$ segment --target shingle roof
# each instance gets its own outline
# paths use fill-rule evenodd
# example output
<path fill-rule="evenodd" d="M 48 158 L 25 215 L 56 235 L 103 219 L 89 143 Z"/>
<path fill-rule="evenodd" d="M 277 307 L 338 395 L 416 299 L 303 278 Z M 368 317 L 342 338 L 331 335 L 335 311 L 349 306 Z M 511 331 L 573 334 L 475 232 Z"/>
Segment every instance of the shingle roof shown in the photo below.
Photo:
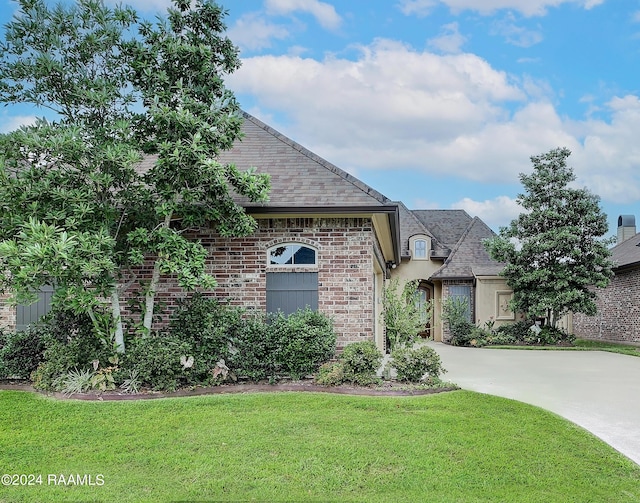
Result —
<path fill-rule="evenodd" d="M 484 247 L 484 241 L 496 235 L 479 217 L 473 217 L 442 267 L 431 276 L 435 279 L 470 278 L 479 275 L 496 275 L 502 268 L 502 264 L 492 259 Z M 443 210 L 447 212 L 456 210 Z"/>
<path fill-rule="evenodd" d="M 270 202 L 259 205 L 240 199 L 239 203 L 248 208 L 257 206 L 270 207 L 297 207 L 380 206 L 393 204 L 389 199 L 356 178 L 310 151 L 249 114 L 244 112 L 243 139 L 235 143 L 233 149 L 220 153 L 219 160 L 223 163 L 233 163 L 242 170 L 255 166 L 258 172 L 270 173 L 271 178 Z"/>
<path fill-rule="evenodd" d="M 433 235 L 417 218 L 402 202 L 397 202 L 399 210 L 400 231 L 401 247 L 401 253 L 402 257 L 410 257 L 409 238 L 412 236 L 419 234 L 425 235 L 435 239 Z"/>
<path fill-rule="evenodd" d="M 611 258 L 615 265 L 613 270 L 620 268 L 626 268 L 636 266 L 640 266 L 640 232 L 634 236 L 611 248 Z"/>
<path fill-rule="evenodd" d="M 418 219 L 435 237 L 441 244 L 450 249 L 454 248 L 471 223 L 472 219 L 465 210 L 413 210 L 412 212 Z"/>

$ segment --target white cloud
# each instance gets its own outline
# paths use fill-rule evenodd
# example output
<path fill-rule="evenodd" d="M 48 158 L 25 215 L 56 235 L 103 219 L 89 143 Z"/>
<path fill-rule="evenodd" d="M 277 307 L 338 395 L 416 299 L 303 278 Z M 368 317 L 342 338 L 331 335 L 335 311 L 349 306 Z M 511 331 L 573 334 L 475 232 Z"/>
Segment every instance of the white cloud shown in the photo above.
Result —
<path fill-rule="evenodd" d="M 342 19 L 337 13 L 333 5 L 317 0 L 265 0 L 265 6 L 269 14 L 278 15 L 286 15 L 298 12 L 305 12 L 310 14 L 315 17 L 319 24 L 326 29 L 335 30 L 341 27 Z"/>
<path fill-rule="evenodd" d="M 534 30 L 516 25 L 515 18 L 512 14 L 508 14 L 505 19 L 499 20 L 493 23 L 492 32 L 505 38 L 507 42 L 515 46 L 527 48 L 537 44 L 543 40 L 543 36 L 541 30 Z"/>
<path fill-rule="evenodd" d="M 500 226 L 506 226 L 509 222 L 517 217 L 523 210 L 516 200 L 506 196 L 499 196 L 493 199 L 481 201 L 476 201 L 466 197 L 450 206 L 451 208 L 464 210 L 472 216 L 476 216 L 485 222 L 488 226 L 497 231 Z"/>
<path fill-rule="evenodd" d="M 254 12 L 243 15 L 227 32 L 227 36 L 242 49 L 257 50 L 270 47 L 273 39 L 277 39 L 281 40 L 289 37 L 289 31 L 283 26 L 268 22 L 259 12 Z"/>
<path fill-rule="evenodd" d="M 518 183 L 517 174 L 531 170 L 530 157 L 557 147 L 568 147 L 573 153 L 569 160 L 581 183 L 606 200 L 619 202 L 640 200 L 640 144 L 636 138 L 640 125 L 640 99 L 633 95 L 612 99 L 598 115 L 601 119 L 572 120 L 559 114 L 553 104 L 551 91 L 544 83 L 498 71 L 482 58 L 469 53 L 438 55 L 389 40 L 378 40 L 368 46 L 364 46 L 355 60 L 327 57 L 320 61 L 293 55 L 252 57 L 243 60 L 243 66 L 227 80 L 237 94 L 251 94 L 257 117 L 276 110 L 286 117 L 286 124 L 270 123 L 321 156 L 349 171 L 372 169 L 413 169 L 436 176 L 444 174 L 485 183 Z"/>
<path fill-rule="evenodd" d="M 438 4 L 438 0 L 400 0 L 398 6 L 403 14 L 408 15 L 415 15 L 419 17 L 425 17 L 431 12 L 432 8 Z"/>
<path fill-rule="evenodd" d="M 467 40 L 467 38 L 459 32 L 459 26 L 457 22 L 443 25 L 440 36 L 430 39 L 428 42 L 429 47 L 434 48 L 444 53 L 459 53 L 462 47 Z"/>
<path fill-rule="evenodd" d="M 549 7 L 556 7 L 565 3 L 576 3 L 586 9 L 590 9 L 603 3 L 606 0 L 400 0 L 399 7 L 402 12 L 406 15 L 416 15 L 420 17 L 428 15 L 435 6 L 439 4 L 445 4 L 452 12 L 459 12 L 465 10 L 470 10 L 478 12 L 482 14 L 491 14 L 499 10 L 512 10 L 517 11 L 526 16 L 538 16 L 545 15 Z"/>
<path fill-rule="evenodd" d="M 36 117 L 31 115 L 27 116 L 8 116 L 2 115 L 4 116 L 0 116 L 0 133 L 7 133 L 18 129 L 22 126 L 31 125 L 36 122 Z"/>

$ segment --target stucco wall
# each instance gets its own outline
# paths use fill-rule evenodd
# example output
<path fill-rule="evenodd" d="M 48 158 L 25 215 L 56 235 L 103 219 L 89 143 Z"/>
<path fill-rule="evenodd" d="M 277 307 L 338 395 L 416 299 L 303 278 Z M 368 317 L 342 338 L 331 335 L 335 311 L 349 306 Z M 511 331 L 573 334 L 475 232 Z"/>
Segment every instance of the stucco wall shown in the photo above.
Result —
<path fill-rule="evenodd" d="M 618 271 L 607 288 L 597 290 L 597 307 L 598 311 L 595 317 L 577 313 L 573 315 L 573 331 L 578 337 L 632 343 L 640 343 L 640 269 L 632 269 L 625 271 Z"/>
<path fill-rule="evenodd" d="M 476 281 L 476 307 L 474 324 L 483 327 L 485 323 L 494 321 L 494 328 L 511 323 L 515 322 L 515 314 L 509 309 L 508 304 L 513 295 L 512 290 L 506 285 L 506 281 L 502 278 L 488 277 L 478 277 Z"/>

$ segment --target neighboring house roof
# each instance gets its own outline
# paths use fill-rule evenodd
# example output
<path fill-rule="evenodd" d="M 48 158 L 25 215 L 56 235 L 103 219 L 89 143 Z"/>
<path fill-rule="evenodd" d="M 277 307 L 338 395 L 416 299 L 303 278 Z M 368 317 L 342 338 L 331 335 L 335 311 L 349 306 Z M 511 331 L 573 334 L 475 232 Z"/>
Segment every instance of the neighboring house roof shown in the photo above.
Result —
<path fill-rule="evenodd" d="M 614 264 L 614 270 L 625 269 L 635 267 L 640 267 L 640 232 L 632 237 L 618 244 L 611 249 L 611 259 Z"/>
<path fill-rule="evenodd" d="M 483 221 L 476 217 L 470 221 L 442 267 L 432 275 L 432 279 L 471 279 L 476 276 L 497 275 L 504 265 L 492 259 L 484 246 L 484 241 L 496 235 Z M 438 210 L 442 211 L 457 211 L 455 210 Z"/>

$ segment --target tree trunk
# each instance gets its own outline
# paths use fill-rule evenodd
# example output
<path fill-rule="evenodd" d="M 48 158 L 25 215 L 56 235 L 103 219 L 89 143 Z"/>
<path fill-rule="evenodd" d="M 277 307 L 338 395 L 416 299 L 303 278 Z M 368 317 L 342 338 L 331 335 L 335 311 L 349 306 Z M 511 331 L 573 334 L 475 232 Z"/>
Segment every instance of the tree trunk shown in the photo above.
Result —
<path fill-rule="evenodd" d="M 114 320 L 115 328 L 114 340 L 115 340 L 116 351 L 119 353 L 125 353 L 125 348 L 124 335 L 122 321 L 121 317 L 119 295 L 117 286 L 113 291 L 111 297 L 112 311 L 112 315 Z"/>
<path fill-rule="evenodd" d="M 156 289 L 160 279 L 160 266 L 159 257 L 157 257 L 155 261 L 151 280 L 147 291 L 145 295 L 145 311 L 143 321 L 143 327 L 147 335 L 150 334 L 152 324 L 155 300 Z M 171 221 L 171 214 L 167 214 L 161 227 L 168 228 Z"/>
<path fill-rule="evenodd" d="M 155 300 L 156 289 L 160 278 L 160 270 L 159 261 L 156 259 L 154 266 L 151 280 L 147 291 L 145 295 L 145 311 L 143 321 L 143 327 L 145 330 L 146 334 L 150 334 L 152 324 Z"/>

